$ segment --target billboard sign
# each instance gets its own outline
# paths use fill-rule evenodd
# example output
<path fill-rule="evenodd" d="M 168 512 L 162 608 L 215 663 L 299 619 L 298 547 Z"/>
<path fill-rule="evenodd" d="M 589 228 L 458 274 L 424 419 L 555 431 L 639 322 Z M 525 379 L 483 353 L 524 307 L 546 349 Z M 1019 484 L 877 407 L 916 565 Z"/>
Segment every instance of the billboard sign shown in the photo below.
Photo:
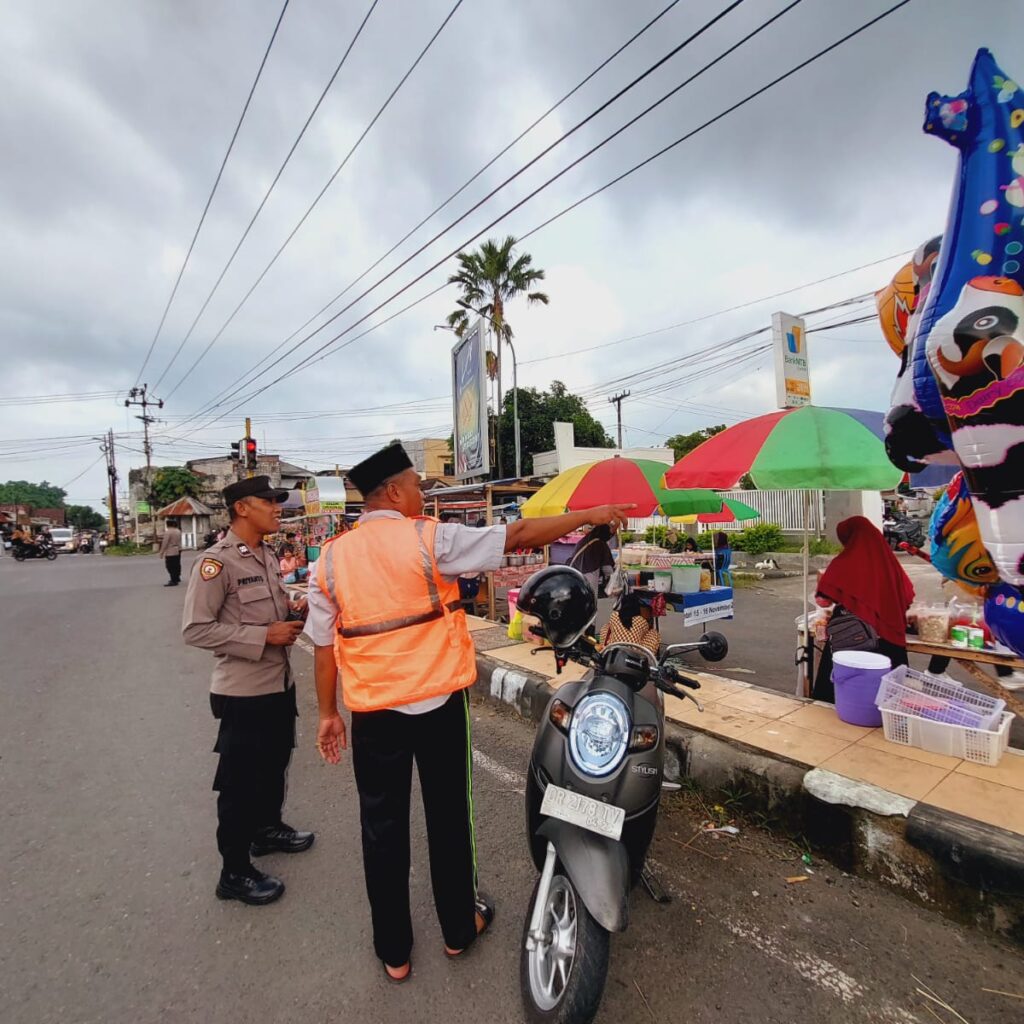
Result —
<path fill-rule="evenodd" d="M 772 315 L 772 333 L 776 375 L 777 401 L 780 408 L 790 408 L 811 405 L 811 396 L 805 322 L 802 318 L 778 312 Z"/>
<path fill-rule="evenodd" d="M 452 377 L 455 477 L 461 480 L 488 475 L 490 471 L 486 371 L 485 321 L 479 318 L 452 349 Z"/>

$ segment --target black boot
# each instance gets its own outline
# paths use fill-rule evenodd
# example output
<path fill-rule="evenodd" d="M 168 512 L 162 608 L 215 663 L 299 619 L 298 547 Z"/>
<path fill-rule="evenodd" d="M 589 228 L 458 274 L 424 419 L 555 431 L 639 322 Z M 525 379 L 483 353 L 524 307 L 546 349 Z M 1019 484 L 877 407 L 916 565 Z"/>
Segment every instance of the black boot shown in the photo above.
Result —
<path fill-rule="evenodd" d="M 222 872 L 216 888 L 216 896 L 223 900 L 236 899 L 250 905 L 262 905 L 274 902 L 284 893 L 285 885 L 280 879 L 264 873 L 251 866 L 245 873 Z"/>
<path fill-rule="evenodd" d="M 295 853 L 305 851 L 313 845 L 315 833 L 307 831 L 299 831 L 284 823 L 274 826 L 270 826 L 259 829 L 251 845 L 250 852 L 252 856 L 262 856 L 272 852 Z"/>

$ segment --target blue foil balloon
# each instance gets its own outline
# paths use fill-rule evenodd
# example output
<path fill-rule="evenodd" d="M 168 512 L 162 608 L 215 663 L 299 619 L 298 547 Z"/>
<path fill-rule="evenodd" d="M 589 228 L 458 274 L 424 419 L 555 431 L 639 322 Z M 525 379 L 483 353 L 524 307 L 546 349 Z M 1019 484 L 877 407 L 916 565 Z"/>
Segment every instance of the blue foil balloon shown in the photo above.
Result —
<path fill-rule="evenodd" d="M 1024 596 L 1019 588 L 1004 583 L 988 587 L 984 608 L 984 618 L 994 638 L 1020 656 L 1024 650 Z"/>
<path fill-rule="evenodd" d="M 1003 581 L 1024 584 L 1024 91 L 999 68 L 989 51 L 982 48 L 975 58 L 968 89 L 957 96 L 928 95 L 925 128 L 960 150 L 959 168 L 938 263 L 916 333 L 913 369 L 915 392 L 925 416 L 944 415 L 974 506 L 980 536 Z"/>

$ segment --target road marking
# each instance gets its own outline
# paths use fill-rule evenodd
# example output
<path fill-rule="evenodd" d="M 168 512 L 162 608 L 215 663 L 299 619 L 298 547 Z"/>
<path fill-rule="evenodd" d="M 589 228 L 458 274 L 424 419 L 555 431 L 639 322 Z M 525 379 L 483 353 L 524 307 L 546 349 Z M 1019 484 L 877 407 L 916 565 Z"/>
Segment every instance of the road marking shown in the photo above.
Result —
<path fill-rule="evenodd" d="M 474 764 L 496 777 L 500 781 L 520 795 L 525 794 L 525 774 L 506 768 L 483 753 L 478 749 L 474 748 L 473 753 Z"/>
<path fill-rule="evenodd" d="M 306 640 L 300 635 L 295 641 L 295 645 L 299 647 L 310 655 L 314 655 L 315 651 L 313 646 L 310 642 Z"/>
<path fill-rule="evenodd" d="M 806 981 L 840 1000 L 849 1007 L 855 1004 L 873 1021 L 884 1021 L 890 1024 L 919 1024 L 919 1019 L 907 1010 L 889 1003 L 876 1007 L 865 1007 L 862 1001 L 868 993 L 861 983 L 831 962 L 819 956 L 794 948 L 774 937 L 767 935 L 755 925 L 746 921 L 717 916 L 695 897 L 679 888 L 673 881 L 671 869 L 648 856 L 648 864 L 659 873 L 659 879 L 672 896 L 679 901 L 702 906 L 702 916 L 714 918 L 733 935 L 751 946 L 767 957 L 789 968 Z M 520 794 L 525 786 L 525 774 L 507 768 L 480 751 L 473 749 L 474 763 Z"/>

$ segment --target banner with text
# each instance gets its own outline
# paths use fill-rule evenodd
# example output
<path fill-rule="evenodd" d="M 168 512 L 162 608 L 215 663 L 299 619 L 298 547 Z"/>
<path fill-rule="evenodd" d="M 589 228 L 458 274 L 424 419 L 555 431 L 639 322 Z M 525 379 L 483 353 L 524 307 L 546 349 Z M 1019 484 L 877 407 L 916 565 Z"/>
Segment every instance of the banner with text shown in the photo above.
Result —
<path fill-rule="evenodd" d="M 777 311 L 772 317 L 772 333 L 776 375 L 777 401 L 780 408 L 790 408 L 811 405 L 811 396 L 805 321 L 801 318 Z"/>
<path fill-rule="evenodd" d="M 484 321 L 480 318 L 466 333 L 452 349 L 452 362 L 455 476 L 461 480 L 489 475 L 490 462 L 486 377 L 486 351 Z"/>

